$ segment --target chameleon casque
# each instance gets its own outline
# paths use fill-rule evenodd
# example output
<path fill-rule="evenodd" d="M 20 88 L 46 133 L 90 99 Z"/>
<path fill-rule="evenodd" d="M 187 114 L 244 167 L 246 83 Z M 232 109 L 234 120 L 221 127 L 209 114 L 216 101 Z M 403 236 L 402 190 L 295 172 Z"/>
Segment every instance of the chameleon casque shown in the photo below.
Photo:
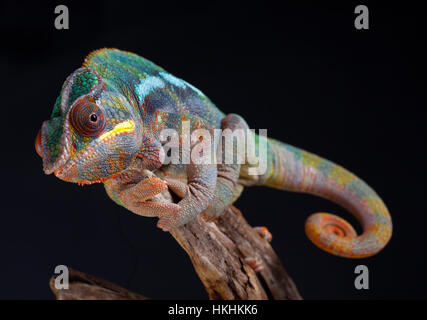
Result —
<path fill-rule="evenodd" d="M 238 198 L 244 186 L 262 185 L 290 191 L 308 193 L 328 199 L 346 208 L 359 220 L 364 232 L 359 236 L 350 224 L 335 215 L 324 213 L 318 213 L 308 217 L 305 228 L 307 236 L 320 248 L 332 254 L 352 258 L 368 257 L 380 251 L 388 242 L 392 233 L 392 225 L 388 210 L 378 195 L 363 181 L 345 169 L 325 159 L 287 144 L 268 138 L 266 147 L 267 167 L 266 173 L 255 176 L 247 175 L 249 164 L 197 164 L 192 161 L 186 164 L 163 164 L 161 160 L 164 144 L 160 137 L 161 130 L 167 128 L 181 132 L 182 121 L 189 121 L 191 129 L 202 128 L 209 130 L 217 128 L 226 129 L 247 128 L 247 124 L 240 116 L 233 114 L 225 115 L 199 90 L 149 61 L 132 53 L 113 49 L 100 49 L 89 54 L 81 67 L 67 78 L 55 103 L 50 120 L 45 121 L 36 138 L 36 150 L 43 160 L 43 171 L 66 181 L 82 184 L 103 183 L 110 198 L 118 204 L 139 215 L 159 218 L 158 227 L 166 231 L 185 224 L 203 212 L 211 216 L 217 216 L 230 204 Z M 175 203 L 156 202 L 149 200 L 166 189 L 170 190 L 179 198 Z"/>

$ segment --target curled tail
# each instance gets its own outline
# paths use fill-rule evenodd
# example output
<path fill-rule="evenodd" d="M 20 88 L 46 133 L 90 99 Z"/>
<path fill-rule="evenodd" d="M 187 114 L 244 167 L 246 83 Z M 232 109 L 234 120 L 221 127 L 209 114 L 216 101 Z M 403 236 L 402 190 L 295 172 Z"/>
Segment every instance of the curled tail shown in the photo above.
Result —
<path fill-rule="evenodd" d="M 320 157 L 289 145 L 268 138 L 267 153 L 267 172 L 258 178 L 258 184 L 269 186 L 284 190 L 307 193 L 319 196 L 332 201 L 344 207 L 356 217 L 363 227 L 363 233 L 358 236 L 353 227 L 342 218 L 328 213 L 317 213 L 312 215 L 307 219 L 305 227 L 306 233 L 309 238 L 315 245 L 328 252 L 339 256 L 351 258 L 363 258 L 376 254 L 386 245 L 392 235 L 392 224 L 390 215 L 385 205 L 378 195 L 366 183 L 350 172 L 340 166 Z"/>

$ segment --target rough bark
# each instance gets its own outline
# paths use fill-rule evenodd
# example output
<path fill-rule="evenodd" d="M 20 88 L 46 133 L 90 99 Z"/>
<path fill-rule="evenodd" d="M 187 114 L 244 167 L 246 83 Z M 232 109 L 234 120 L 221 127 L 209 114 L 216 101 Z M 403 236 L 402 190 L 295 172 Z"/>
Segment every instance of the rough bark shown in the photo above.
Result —
<path fill-rule="evenodd" d="M 260 237 L 246 221 L 240 211 L 231 205 L 219 218 L 213 221 L 207 221 L 200 217 L 188 224 L 171 232 L 174 237 L 188 254 L 196 271 L 211 299 L 265 299 L 269 297 L 273 299 L 302 299 L 294 283 L 284 269 L 280 261 L 268 242 Z M 262 262 L 264 269 L 258 274 L 264 279 L 265 289 L 256 274 L 244 261 L 244 257 L 255 257 Z"/>
<path fill-rule="evenodd" d="M 55 286 L 55 282 L 56 276 L 52 276 L 49 282 L 49 286 L 55 295 L 57 300 L 146 300 L 147 298 L 139 294 L 131 292 L 106 280 L 95 277 L 73 269 L 69 268 L 69 289 L 57 289 Z"/>

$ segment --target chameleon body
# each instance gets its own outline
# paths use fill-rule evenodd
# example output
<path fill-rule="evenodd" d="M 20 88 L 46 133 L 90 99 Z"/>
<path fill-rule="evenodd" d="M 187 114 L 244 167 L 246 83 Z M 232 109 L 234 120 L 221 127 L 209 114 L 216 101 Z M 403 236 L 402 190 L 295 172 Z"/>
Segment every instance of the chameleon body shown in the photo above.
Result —
<path fill-rule="evenodd" d="M 237 129 L 248 128 L 246 123 L 239 115 L 222 113 L 201 91 L 188 83 L 172 75 L 153 63 L 135 54 L 114 49 L 102 49 L 93 52 L 85 59 L 83 66 L 71 74 L 64 83 L 49 120 L 44 122 L 36 140 L 36 149 L 43 159 L 43 167 L 46 174 L 54 173 L 60 179 L 81 184 L 104 183 L 107 193 L 115 202 L 140 215 L 159 217 L 158 226 L 166 231 L 184 224 L 203 212 L 212 216 L 219 215 L 225 207 L 237 199 L 244 186 L 262 185 L 290 191 L 313 194 L 330 200 L 344 207 L 357 217 L 363 228 L 363 233 L 358 236 L 350 224 L 338 217 L 327 213 L 318 213 L 309 217 L 306 223 L 306 233 L 315 244 L 327 252 L 348 258 L 362 258 L 375 254 L 383 248 L 391 237 L 392 225 L 388 210 L 377 194 L 363 181 L 345 169 L 325 159 L 287 144 L 268 138 L 264 151 L 267 155 L 267 171 L 256 176 L 248 174 L 249 164 L 198 164 L 192 161 L 184 164 L 163 164 L 161 158 L 165 151 L 161 135 L 162 129 L 173 129 L 180 133 L 184 122 L 188 122 L 192 130 L 202 128 L 210 132 L 214 129 L 228 129 L 232 132 Z M 179 199 L 174 203 L 153 202 L 149 200 L 169 188 Z M 214 148 L 222 148 L 219 143 L 214 142 Z M 178 140 L 181 144 L 184 138 L 180 136 Z"/>

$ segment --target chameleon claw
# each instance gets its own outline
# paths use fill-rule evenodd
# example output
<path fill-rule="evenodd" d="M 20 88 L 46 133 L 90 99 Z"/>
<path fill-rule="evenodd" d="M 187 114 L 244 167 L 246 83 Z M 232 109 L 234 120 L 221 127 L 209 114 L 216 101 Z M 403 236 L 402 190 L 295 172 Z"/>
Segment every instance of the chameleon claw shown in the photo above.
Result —
<path fill-rule="evenodd" d="M 264 268 L 261 262 L 256 259 L 255 257 L 246 257 L 248 258 L 244 258 L 244 260 L 255 272 L 259 272 L 263 270 Z"/>
<path fill-rule="evenodd" d="M 161 230 L 165 232 L 169 232 L 174 226 L 175 224 L 173 220 L 174 219 L 167 218 L 165 217 L 161 217 L 158 222 L 157 225 L 157 227 L 161 229 Z"/>
<path fill-rule="evenodd" d="M 178 223 L 180 216 L 181 208 L 179 205 L 171 203 L 166 204 L 162 203 L 158 203 L 166 205 L 162 210 L 158 212 L 159 220 L 156 226 L 166 232 L 167 232 L 181 224 Z"/>
<path fill-rule="evenodd" d="M 268 241 L 269 242 L 271 242 L 273 237 L 272 238 L 272 234 L 269 231 L 265 226 L 260 226 L 258 227 L 254 227 L 254 230 L 258 233 L 260 237 Z"/>
<path fill-rule="evenodd" d="M 157 227 L 163 231 L 164 232 L 169 232 L 170 230 L 168 227 L 164 226 L 163 225 L 160 221 L 160 219 L 158 223 L 157 222 Z"/>

